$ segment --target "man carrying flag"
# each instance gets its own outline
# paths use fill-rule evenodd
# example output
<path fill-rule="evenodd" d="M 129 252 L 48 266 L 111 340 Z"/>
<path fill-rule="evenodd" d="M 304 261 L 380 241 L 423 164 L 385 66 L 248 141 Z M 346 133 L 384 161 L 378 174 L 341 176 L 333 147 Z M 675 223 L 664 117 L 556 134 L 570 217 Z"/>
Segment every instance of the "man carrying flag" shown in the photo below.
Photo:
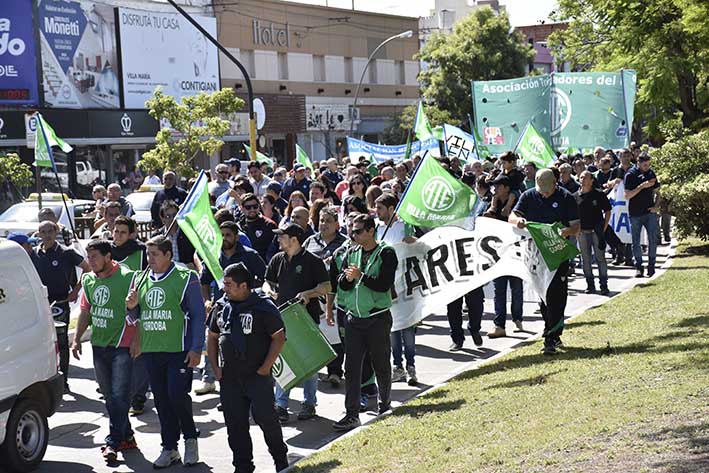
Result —
<path fill-rule="evenodd" d="M 551 169 L 541 169 L 535 176 L 535 187 L 526 191 L 521 195 L 507 221 L 522 229 L 526 228 L 528 223 L 535 222 L 547 224 L 560 223 L 563 227 L 560 232 L 560 236 L 565 238 L 577 235 L 580 229 L 580 223 L 577 204 L 574 196 L 564 189 L 557 186 L 557 181 Z M 569 259 L 560 262 L 557 270 L 546 292 L 546 299 L 540 306 L 545 325 L 543 353 L 553 355 L 562 344 L 560 337 L 563 331 L 564 321 L 564 315 L 568 294 L 568 277 Z"/>
<path fill-rule="evenodd" d="M 526 127 L 515 147 L 514 153 L 518 154 L 524 162 L 532 162 L 539 168 L 549 168 L 553 163 L 556 156 L 548 141 L 539 133 L 531 122 L 528 122 Z"/>

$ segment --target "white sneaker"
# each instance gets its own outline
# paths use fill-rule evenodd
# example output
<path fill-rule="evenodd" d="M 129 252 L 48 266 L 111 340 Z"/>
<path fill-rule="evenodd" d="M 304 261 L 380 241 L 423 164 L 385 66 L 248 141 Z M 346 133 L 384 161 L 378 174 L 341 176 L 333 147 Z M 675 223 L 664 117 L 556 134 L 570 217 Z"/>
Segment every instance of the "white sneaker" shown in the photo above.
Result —
<path fill-rule="evenodd" d="M 406 381 L 406 372 L 403 367 L 395 367 L 392 371 L 392 383 L 397 382 Z"/>
<path fill-rule="evenodd" d="M 514 321 L 514 325 L 516 326 L 516 330 L 519 332 L 523 332 L 524 331 L 523 326 L 523 324 L 521 320 L 517 320 L 519 321 Z"/>
<path fill-rule="evenodd" d="M 195 394 L 200 395 L 202 395 L 216 392 L 216 387 L 215 383 L 203 382 L 202 382 L 201 386 L 197 388 L 194 390 Z"/>
<path fill-rule="evenodd" d="M 196 438 L 190 439 L 185 439 L 185 445 L 184 462 L 185 466 L 189 466 L 197 464 L 199 460 L 198 442 Z"/>
<path fill-rule="evenodd" d="M 169 467 L 173 464 L 181 462 L 181 458 L 179 452 L 176 450 L 167 450 L 163 449 L 159 457 L 153 463 L 153 468 L 157 469 L 161 469 Z"/>

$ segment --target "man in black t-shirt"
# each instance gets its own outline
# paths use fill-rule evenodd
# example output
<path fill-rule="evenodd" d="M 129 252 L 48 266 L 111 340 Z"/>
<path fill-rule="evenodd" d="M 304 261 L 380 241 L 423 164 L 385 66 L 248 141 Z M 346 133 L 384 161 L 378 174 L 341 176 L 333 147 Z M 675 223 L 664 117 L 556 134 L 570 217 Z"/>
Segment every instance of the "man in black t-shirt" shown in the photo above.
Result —
<path fill-rule="evenodd" d="M 331 291 L 331 285 L 329 276 L 323 261 L 302 248 L 302 244 L 304 240 L 305 232 L 298 224 L 292 223 L 286 227 L 275 231 L 281 251 L 274 256 L 269 263 L 266 271 L 264 289 L 267 294 L 275 299 L 276 304 L 280 306 L 294 299 L 302 302 L 315 323 L 318 324 L 322 311 L 319 300 Z M 316 416 L 315 409 L 318 377 L 316 373 L 303 382 L 304 400 L 301 410 L 298 415 L 299 420 L 311 419 Z M 280 422 L 286 422 L 290 419 L 287 409 L 290 391 L 283 391 L 277 384 L 276 391 L 277 412 Z"/>
<path fill-rule="evenodd" d="M 609 294 L 607 283 L 608 278 L 607 269 L 607 263 L 605 257 L 605 247 L 604 234 L 609 224 L 611 213 L 611 206 L 606 195 L 594 186 L 594 176 L 588 171 L 583 171 L 580 176 L 581 188 L 577 197 L 581 229 L 578 240 L 581 251 L 583 264 L 583 271 L 587 284 L 586 294 L 596 293 L 592 268 L 592 260 L 594 255 L 599 269 L 599 279 L 601 294 L 605 295 Z"/>
<path fill-rule="evenodd" d="M 239 263 L 228 266 L 224 272 L 224 297 L 218 300 L 210 317 L 207 350 L 216 377 L 220 382 L 220 395 L 227 429 L 229 445 L 233 453 L 233 464 L 237 471 L 252 472 L 256 470 L 253 461 L 252 443 L 249 431 L 249 413 L 262 430 L 268 449 L 274 460 L 276 471 L 280 471 L 288 467 L 287 450 L 274 406 L 273 381 L 270 370 L 278 357 L 286 340 L 285 328 L 279 311 L 270 300 L 251 291 L 253 277 L 245 265 Z"/>
<path fill-rule="evenodd" d="M 257 251 L 259 255 L 264 261 L 268 261 L 267 254 L 270 245 L 274 238 L 274 232 L 277 228 L 277 224 L 271 220 L 262 215 L 258 198 L 253 193 L 248 193 L 243 196 L 241 203 L 243 218 L 238 222 L 241 229 L 248 237 L 252 244 L 252 248 Z"/>
<path fill-rule="evenodd" d="M 646 152 L 638 157 L 637 165 L 627 172 L 624 179 L 626 200 L 628 200 L 628 207 L 631 224 L 632 248 L 636 270 L 636 277 L 643 277 L 643 264 L 641 242 L 642 227 L 646 229 L 648 240 L 648 278 L 655 274 L 655 269 L 657 242 L 657 237 L 659 229 L 655 199 L 653 190 L 659 187 L 656 175 L 650 167 L 650 157 Z"/>

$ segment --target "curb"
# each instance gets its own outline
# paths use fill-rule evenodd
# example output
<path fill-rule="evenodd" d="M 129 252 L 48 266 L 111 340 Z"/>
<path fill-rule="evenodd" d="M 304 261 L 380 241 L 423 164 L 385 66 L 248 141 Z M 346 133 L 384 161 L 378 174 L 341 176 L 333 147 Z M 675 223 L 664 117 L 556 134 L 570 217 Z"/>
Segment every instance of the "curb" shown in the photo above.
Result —
<path fill-rule="evenodd" d="M 347 432 L 301 458 L 279 473 L 289 473 L 301 461 L 311 456 L 321 452 L 326 451 L 333 446 L 336 442 L 354 435 L 372 426 L 377 420 L 385 418 L 392 414 L 393 410 L 405 405 L 411 401 L 419 397 L 427 394 L 446 386 L 454 378 L 466 371 L 473 371 L 510 353 L 523 346 L 534 343 L 541 338 L 543 332 L 538 332 L 532 336 L 510 347 L 503 350 L 491 357 L 481 361 L 472 361 L 453 371 L 447 379 L 419 393 L 382 415 L 378 415 L 367 421 L 357 428 Z M 663 274 L 672 265 L 678 243 L 674 237 L 670 244 L 666 260 L 660 268 L 663 272 L 657 273 L 650 278 L 643 278 L 647 281 L 653 280 Z M 569 317 L 566 321 L 571 321 L 588 310 L 594 308 L 599 307 L 625 293 L 621 292 L 606 299 L 598 305 L 591 306 L 574 315 Z M 633 286 L 633 288 L 637 287 L 640 283 Z"/>

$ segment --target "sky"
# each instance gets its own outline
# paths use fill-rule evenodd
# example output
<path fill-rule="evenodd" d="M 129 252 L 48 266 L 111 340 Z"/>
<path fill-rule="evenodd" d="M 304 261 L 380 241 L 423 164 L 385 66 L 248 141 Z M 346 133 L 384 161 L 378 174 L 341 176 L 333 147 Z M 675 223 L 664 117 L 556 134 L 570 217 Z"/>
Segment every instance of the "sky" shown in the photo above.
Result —
<path fill-rule="evenodd" d="M 354 1 L 355 9 L 410 16 L 428 16 L 430 11 L 435 5 L 435 0 L 288 0 L 303 3 L 325 5 L 341 8 L 351 9 Z M 519 26 L 536 24 L 540 20 L 547 20 L 548 13 L 557 6 L 557 0 L 501 0 L 500 3 L 506 6 L 513 26 Z"/>

